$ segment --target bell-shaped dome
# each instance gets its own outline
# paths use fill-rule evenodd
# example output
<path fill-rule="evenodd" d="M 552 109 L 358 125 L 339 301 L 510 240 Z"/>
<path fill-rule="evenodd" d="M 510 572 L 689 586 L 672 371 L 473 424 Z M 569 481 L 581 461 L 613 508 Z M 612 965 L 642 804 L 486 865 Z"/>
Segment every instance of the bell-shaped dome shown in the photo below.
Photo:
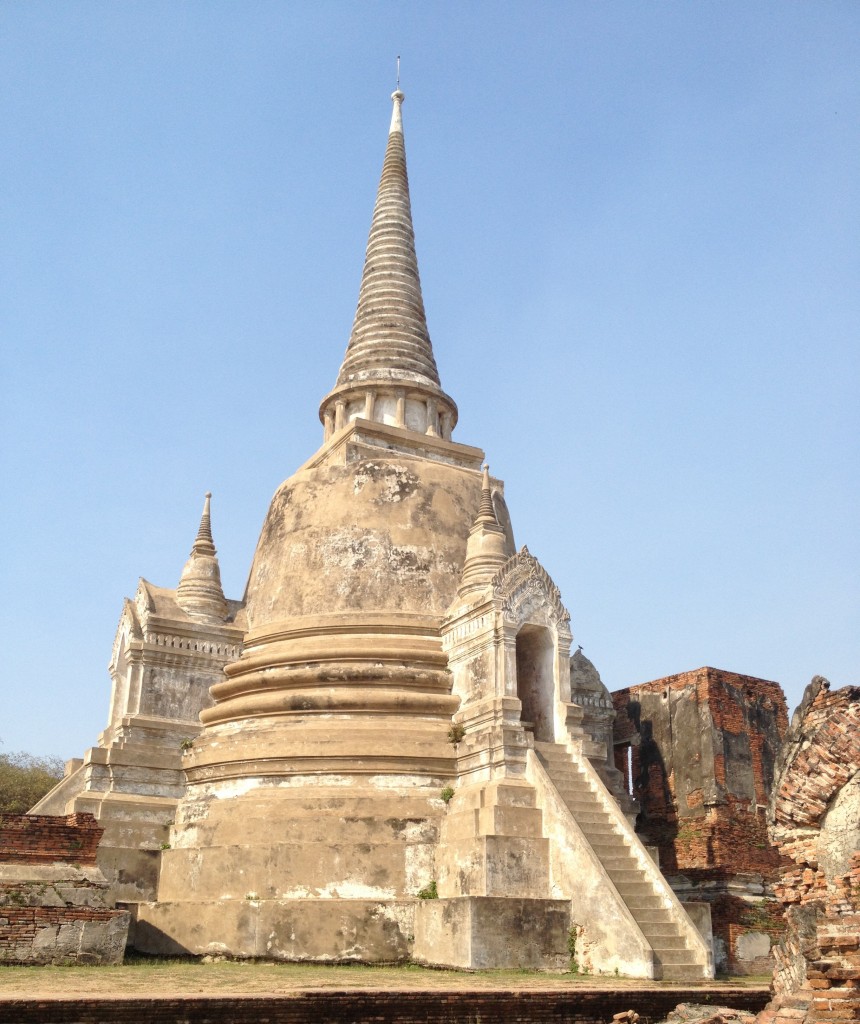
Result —
<path fill-rule="evenodd" d="M 381 451 L 378 457 L 337 465 L 329 464 L 296 473 L 279 488 L 268 511 L 250 573 L 245 605 L 251 634 L 267 631 L 265 627 L 297 616 L 374 613 L 408 613 L 441 618 L 456 593 L 466 551 L 467 540 L 481 496 L 481 481 L 477 473 L 430 460 L 398 457 Z"/>

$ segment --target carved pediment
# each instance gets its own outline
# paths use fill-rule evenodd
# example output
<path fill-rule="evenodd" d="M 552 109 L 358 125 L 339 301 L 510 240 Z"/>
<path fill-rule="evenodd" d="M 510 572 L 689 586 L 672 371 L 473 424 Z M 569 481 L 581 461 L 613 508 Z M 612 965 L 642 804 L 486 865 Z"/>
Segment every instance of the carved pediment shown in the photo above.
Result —
<path fill-rule="evenodd" d="M 119 659 L 120 651 L 126 649 L 130 640 L 142 640 L 143 636 L 135 606 L 130 600 L 124 599 L 123 607 L 114 640 L 109 668 L 112 674 L 116 671 Z"/>
<path fill-rule="evenodd" d="M 135 603 L 139 614 L 142 619 L 155 610 L 155 603 L 149 589 L 149 585 L 145 579 L 140 577 L 137 590 L 135 597 Z"/>
<path fill-rule="evenodd" d="M 541 564 L 525 547 L 507 560 L 494 576 L 491 582 L 493 597 L 501 606 L 506 618 L 514 621 L 521 619 L 529 608 L 541 607 L 558 626 L 569 624 L 570 614 L 562 603 L 560 591 Z"/>

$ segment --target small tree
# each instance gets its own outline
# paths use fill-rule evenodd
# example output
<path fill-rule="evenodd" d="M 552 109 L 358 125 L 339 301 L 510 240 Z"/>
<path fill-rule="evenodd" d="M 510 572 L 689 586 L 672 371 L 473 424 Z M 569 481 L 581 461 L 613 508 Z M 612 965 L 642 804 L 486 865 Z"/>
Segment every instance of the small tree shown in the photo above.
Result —
<path fill-rule="evenodd" d="M 64 767 L 62 759 L 55 757 L 38 757 L 22 752 L 0 753 L 0 813 L 25 813 L 45 795 L 63 776 Z"/>

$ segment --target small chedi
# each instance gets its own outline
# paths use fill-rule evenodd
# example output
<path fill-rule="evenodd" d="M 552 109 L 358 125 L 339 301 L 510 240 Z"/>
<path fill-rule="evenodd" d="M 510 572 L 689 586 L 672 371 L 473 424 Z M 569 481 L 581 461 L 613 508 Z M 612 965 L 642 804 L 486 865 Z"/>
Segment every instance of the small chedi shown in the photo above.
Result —
<path fill-rule="evenodd" d="M 142 581 L 122 613 L 110 666 L 113 685 L 108 728 L 35 810 L 44 815 L 91 811 L 105 830 L 99 861 L 115 896 L 133 912 L 132 944 L 140 951 L 304 960 L 417 961 L 463 967 L 569 967 L 572 944 L 579 963 L 588 969 L 645 978 L 711 978 L 712 951 L 634 831 L 635 808 L 613 756 L 611 698 L 571 646 L 570 614 L 548 572 L 526 547 L 516 547 L 501 480 L 489 474 L 483 451 L 453 438 L 459 410 L 440 383 L 426 320 L 415 251 L 401 114 L 403 94 L 396 92 L 353 328 L 336 383 L 319 406 L 323 445 L 277 490 L 266 517 L 242 600 L 226 600 L 221 586 L 208 499 L 193 550 L 175 591 Z"/>

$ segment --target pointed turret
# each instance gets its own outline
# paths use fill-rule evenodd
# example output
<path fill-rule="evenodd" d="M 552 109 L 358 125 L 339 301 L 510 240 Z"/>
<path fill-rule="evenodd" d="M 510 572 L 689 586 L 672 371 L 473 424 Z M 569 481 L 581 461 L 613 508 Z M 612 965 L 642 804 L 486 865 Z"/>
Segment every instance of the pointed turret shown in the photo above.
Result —
<path fill-rule="evenodd" d="M 458 593 L 461 598 L 481 589 L 489 582 L 497 571 L 506 561 L 509 555 L 505 532 L 498 520 L 493 502 L 489 473 L 489 467 L 485 464 L 483 469 L 481 502 L 476 518 L 469 535 L 465 561 Z"/>
<path fill-rule="evenodd" d="M 458 416 L 454 401 L 442 391 L 426 320 L 415 248 L 401 112 L 404 95 L 398 90 L 392 94 L 393 110 L 384 162 L 371 225 L 357 309 L 347 349 L 334 389 L 323 401 L 319 410 L 327 438 L 354 419 L 362 418 L 449 439 Z"/>
<path fill-rule="evenodd" d="M 183 569 L 176 593 L 177 604 L 191 617 L 211 621 L 224 621 L 227 613 L 227 603 L 221 586 L 220 569 L 212 536 L 210 507 L 211 493 L 206 492 L 200 525 L 189 558 Z"/>

